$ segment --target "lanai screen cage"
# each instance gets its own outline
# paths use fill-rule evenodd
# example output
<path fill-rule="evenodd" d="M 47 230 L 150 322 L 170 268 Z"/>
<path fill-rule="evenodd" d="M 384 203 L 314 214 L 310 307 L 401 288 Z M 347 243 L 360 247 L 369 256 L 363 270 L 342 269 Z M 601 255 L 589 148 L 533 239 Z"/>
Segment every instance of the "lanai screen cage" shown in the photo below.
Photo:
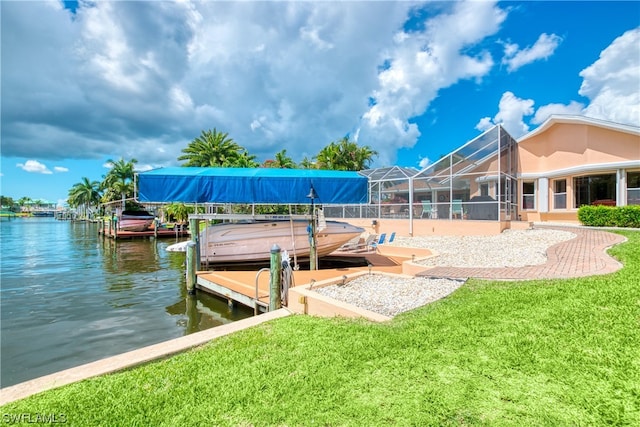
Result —
<path fill-rule="evenodd" d="M 497 125 L 421 171 L 413 177 L 413 204 L 420 204 L 419 217 L 436 219 L 507 220 L 517 219 L 517 162 L 516 141 L 501 126 Z"/>
<path fill-rule="evenodd" d="M 393 167 L 364 170 L 359 173 L 369 178 L 369 204 L 361 205 L 336 206 L 326 209 L 328 216 L 347 218 L 383 218 L 501 220 L 517 219 L 517 162 L 516 141 L 501 126 L 497 125 L 429 166 L 419 171 L 412 168 Z"/>

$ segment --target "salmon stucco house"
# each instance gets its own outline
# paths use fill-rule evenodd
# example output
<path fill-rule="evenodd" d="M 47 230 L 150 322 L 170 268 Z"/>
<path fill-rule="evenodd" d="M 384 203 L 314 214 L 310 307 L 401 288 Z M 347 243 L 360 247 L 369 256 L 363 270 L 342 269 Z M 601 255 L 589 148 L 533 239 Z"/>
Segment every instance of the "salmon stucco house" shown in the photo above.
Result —
<path fill-rule="evenodd" d="M 513 138 L 501 125 L 497 125 L 421 170 L 396 166 L 361 171 L 369 180 L 370 203 L 364 206 L 326 208 L 327 215 L 353 219 L 375 218 L 375 232 L 388 229 L 411 234 L 459 234 L 492 233 L 537 222 L 553 222 L 578 223 L 578 209 L 584 205 L 600 205 L 615 206 L 640 205 L 640 127 L 580 116 L 553 115 L 537 128 L 518 139 Z"/>
<path fill-rule="evenodd" d="M 541 125 L 519 139 L 517 145 L 518 160 L 519 212 L 521 219 L 531 221 L 577 221 L 577 209 L 583 205 L 604 205 L 613 206 L 640 205 L 640 128 L 581 116 L 552 116 Z"/>

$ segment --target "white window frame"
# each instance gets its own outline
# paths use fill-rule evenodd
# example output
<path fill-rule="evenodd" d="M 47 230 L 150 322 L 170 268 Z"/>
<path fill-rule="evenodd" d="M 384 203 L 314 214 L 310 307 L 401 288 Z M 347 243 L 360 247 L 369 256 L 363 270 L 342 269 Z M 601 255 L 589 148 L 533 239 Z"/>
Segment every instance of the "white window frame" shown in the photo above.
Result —
<path fill-rule="evenodd" d="M 522 196 L 521 201 L 521 209 L 524 211 L 535 211 L 537 207 L 537 180 L 525 180 L 521 182 L 521 192 Z M 525 194 L 524 190 L 525 184 L 533 184 L 533 193 L 527 193 Z M 525 208 L 525 197 L 530 197 L 533 203 L 531 208 Z"/>
<path fill-rule="evenodd" d="M 640 175 L 640 171 L 633 170 L 627 171 L 626 171 L 625 175 L 624 173 L 626 187 L 625 196 L 625 204 L 628 205 L 630 200 L 633 201 L 638 200 L 632 197 L 628 197 L 630 196 L 629 190 L 640 193 L 640 188 L 636 187 L 629 187 L 629 182 L 628 175 L 631 173 L 635 173 L 633 174 L 639 173 Z"/>
<path fill-rule="evenodd" d="M 557 179 L 553 179 L 553 210 L 567 210 L 568 202 L 567 195 L 568 197 L 567 187 L 567 183 L 568 179 L 566 178 L 559 178 Z M 556 192 L 556 182 L 560 182 L 558 181 L 564 181 L 565 183 L 565 191 L 563 192 Z M 564 195 L 564 202 L 565 206 L 563 207 L 557 207 L 557 202 L 555 197 L 559 195 Z"/>

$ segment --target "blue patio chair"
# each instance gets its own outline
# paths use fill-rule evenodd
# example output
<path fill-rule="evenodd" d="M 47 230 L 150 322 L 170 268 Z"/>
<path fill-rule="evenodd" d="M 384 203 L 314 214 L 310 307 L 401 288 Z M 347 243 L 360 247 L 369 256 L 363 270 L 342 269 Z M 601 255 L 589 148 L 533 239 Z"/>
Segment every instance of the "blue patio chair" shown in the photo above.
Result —
<path fill-rule="evenodd" d="M 388 243 L 392 243 L 393 242 L 395 238 L 396 232 L 392 232 L 389 238 Z"/>
<path fill-rule="evenodd" d="M 378 241 L 376 242 L 371 243 L 370 248 L 370 250 L 374 250 L 378 245 L 383 245 L 386 239 L 386 233 L 382 233 L 380 236 Z"/>

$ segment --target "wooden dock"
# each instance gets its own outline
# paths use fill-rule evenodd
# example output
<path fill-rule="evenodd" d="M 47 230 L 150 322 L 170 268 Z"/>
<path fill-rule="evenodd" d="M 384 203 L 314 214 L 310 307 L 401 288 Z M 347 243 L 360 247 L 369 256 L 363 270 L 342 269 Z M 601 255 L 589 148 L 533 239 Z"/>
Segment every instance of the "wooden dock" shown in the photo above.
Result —
<path fill-rule="evenodd" d="M 270 303 L 269 293 L 270 289 L 270 274 L 269 269 L 265 268 L 257 271 L 197 271 L 196 288 L 205 291 L 226 299 L 230 305 L 239 303 L 252 308 L 258 312 L 267 311 Z M 317 282 L 333 278 L 337 278 L 355 273 L 369 270 L 368 266 L 338 268 L 314 270 L 294 270 L 291 287 L 307 284 L 313 281 Z M 372 271 L 381 271 L 391 273 L 402 273 L 401 265 L 385 257 L 375 253 L 370 253 Z"/>
<path fill-rule="evenodd" d="M 98 234 L 115 239 L 127 239 L 148 238 L 152 237 L 157 238 L 176 238 L 188 236 L 189 233 L 186 227 L 175 227 L 171 229 L 169 228 L 160 227 L 157 229 L 152 229 L 144 231 L 129 231 L 117 230 L 110 221 L 99 222 Z"/>

